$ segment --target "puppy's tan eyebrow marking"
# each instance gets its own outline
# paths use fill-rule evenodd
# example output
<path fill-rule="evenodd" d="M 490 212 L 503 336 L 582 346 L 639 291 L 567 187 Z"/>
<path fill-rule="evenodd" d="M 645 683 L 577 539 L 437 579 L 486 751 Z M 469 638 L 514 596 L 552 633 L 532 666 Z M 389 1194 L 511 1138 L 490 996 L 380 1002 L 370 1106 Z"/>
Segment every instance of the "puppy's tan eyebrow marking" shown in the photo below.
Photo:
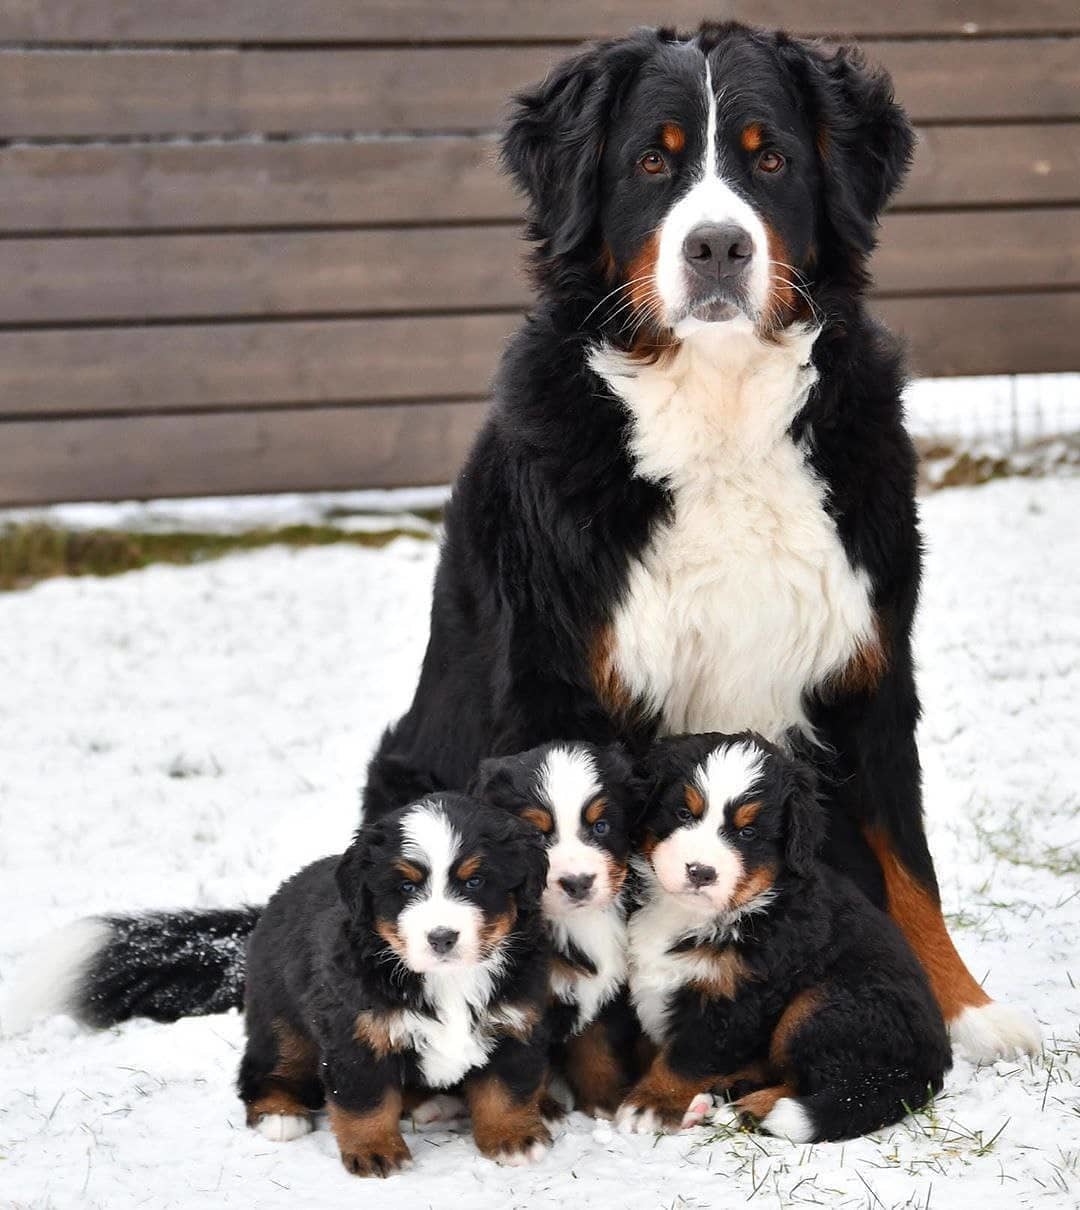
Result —
<path fill-rule="evenodd" d="M 549 833 L 553 828 L 553 819 L 549 812 L 539 807 L 531 806 L 521 812 L 521 818 L 534 825 L 543 833 Z"/>
<path fill-rule="evenodd" d="M 665 149 L 673 153 L 681 152 L 685 148 L 686 139 L 685 132 L 678 124 L 669 122 L 664 124 L 661 129 L 661 141 Z"/>
<path fill-rule="evenodd" d="M 733 823 L 736 828 L 743 828 L 752 824 L 757 817 L 762 807 L 761 801 L 741 804 L 736 810 L 733 816 Z"/>
<path fill-rule="evenodd" d="M 464 881 L 470 878 L 476 873 L 479 868 L 481 860 L 480 854 L 476 853 L 465 858 L 459 865 L 456 871 L 455 875 L 457 879 Z"/>
<path fill-rule="evenodd" d="M 705 808 L 705 801 L 703 796 L 697 788 L 691 785 L 686 785 L 684 793 L 685 803 L 686 807 L 696 818 L 700 818 L 704 812 Z"/>
<path fill-rule="evenodd" d="M 761 124 L 756 122 L 748 124 L 743 130 L 740 137 L 741 145 L 746 152 L 754 152 L 760 149 L 763 143 L 763 132 Z"/>
<path fill-rule="evenodd" d="M 414 882 L 422 882 L 425 876 L 423 871 L 415 865 L 404 859 L 399 859 L 394 860 L 393 867 L 405 878 Z"/>
<path fill-rule="evenodd" d="M 601 796 L 593 800 L 587 807 L 585 811 L 585 820 L 590 824 L 595 823 L 603 814 L 607 806 L 606 800 Z"/>

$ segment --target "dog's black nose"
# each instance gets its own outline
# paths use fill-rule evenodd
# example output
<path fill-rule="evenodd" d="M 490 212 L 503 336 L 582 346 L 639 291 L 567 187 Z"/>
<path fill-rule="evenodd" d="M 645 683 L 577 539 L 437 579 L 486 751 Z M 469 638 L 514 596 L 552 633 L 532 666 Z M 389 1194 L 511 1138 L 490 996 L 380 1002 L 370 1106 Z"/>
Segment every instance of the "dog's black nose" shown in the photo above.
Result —
<path fill-rule="evenodd" d="M 430 931 L 427 935 L 428 942 L 433 952 L 441 955 L 449 953 L 456 945 L 459 935 L 458 931 L 443 927 L 439 927 Z"/>
<path fill-rule="evenodd" d="M 719 281 L 736 276 L 748 265 L 753 252 L 753 242 L 749 233 L 736 223 L 702 224 L 694 228 L 687 236 L 683 245 L 684 259 L 697 275 L 710 281 Z"/>
<path fill-rule="evenodd" d="M 595 875 L 589 873 L 588 875 L 568 876 L 559 878 L 559 884 L 569 898 L 574 901 L 584 901 L 589 895 L 595 881 Z"/>
<path fill-rule="evenodd" d="M 706 886 L 715 882 L 717 875 L 714 867 L 698 863 L 686 863 L 686 872 L 688 880 L 694 887 Z"/>

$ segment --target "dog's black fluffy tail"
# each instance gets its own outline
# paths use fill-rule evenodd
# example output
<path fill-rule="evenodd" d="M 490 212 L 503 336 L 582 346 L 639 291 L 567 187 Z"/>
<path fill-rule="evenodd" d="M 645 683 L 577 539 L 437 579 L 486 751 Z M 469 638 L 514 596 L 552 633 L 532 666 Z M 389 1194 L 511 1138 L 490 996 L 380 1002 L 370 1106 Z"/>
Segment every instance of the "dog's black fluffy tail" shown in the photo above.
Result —
<path fill-rule="evenodd" d="M 164 1022 L 242 1007 L 247 940 L 254 929 L 262 908 L 245 907 L 219 910 L 191 910 L 81 919 L 46 941 L 24 964 L 3 1012 L 3 1032 L 17 1033 L 38 1017 L 63 1011 L 94 1028 L 105 1028 L 136 1016 Z"/>

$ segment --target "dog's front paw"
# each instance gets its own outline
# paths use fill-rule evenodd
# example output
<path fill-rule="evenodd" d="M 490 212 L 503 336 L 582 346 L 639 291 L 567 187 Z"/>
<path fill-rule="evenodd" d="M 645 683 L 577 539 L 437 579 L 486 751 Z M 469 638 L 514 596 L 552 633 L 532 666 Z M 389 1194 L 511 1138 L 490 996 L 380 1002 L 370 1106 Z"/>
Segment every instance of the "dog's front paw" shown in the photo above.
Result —
<path fill-rule="evenodd" d="M 618 1128 L 627 1133 L 652 1134 L 663 1132 L 671 1132 L 679 1128 L 688 1110 L 688 1106 L 649 1096 L 636 1090 L 623 1103 L 616 1112 L 615 1121 Z"/>
<path fill-rule="evenodd" d="M 302 1114 L 290 1114 L 264 1113 L 259 1116 L 254 1124 L 255 1130 L 266 1139 L 276 1142 L 290 1141 L 304 1135 L 314 1129 L 310 1115 Z"/>
<path fill-rule="evenodd" d="M 954 1046 L 963 1057 L 974 1063 L 990 1063 L 1000 1059 L 1011 1059 L 1023 1054 L 1037 1055 L 1042 1049 L 1042 1038 L 1039 1026 L 1029 1014 L 1008 1004 L 990 1002 L 983 1005 L 965 1007 L 949 1024 L 950 1035 Z"/>
<path fill-rule="evenodd" d="M 497 1140 L 489 1139 L 482 1143 L 477 1139 L 478 1147 L 486 1157 L 506 1166 L 523 1166 L 535 1163 L 544 1158 L 552 1143 L 552 1136 L 541 1120 L 518 1135 L 506 1134 Z"/>
<path fill-rule="evenodd" d="M 384 1178 L 406 1166 L 411 1160 L 411 1155 L 407 1146 L 401 1137 L 390 1136 L 377 1144 L 363 1148 L 354 1147 L 341 1149 L 341 1159 L 346 1169 L 352 1174 L 363 1177 L 374 1176 Z"/>

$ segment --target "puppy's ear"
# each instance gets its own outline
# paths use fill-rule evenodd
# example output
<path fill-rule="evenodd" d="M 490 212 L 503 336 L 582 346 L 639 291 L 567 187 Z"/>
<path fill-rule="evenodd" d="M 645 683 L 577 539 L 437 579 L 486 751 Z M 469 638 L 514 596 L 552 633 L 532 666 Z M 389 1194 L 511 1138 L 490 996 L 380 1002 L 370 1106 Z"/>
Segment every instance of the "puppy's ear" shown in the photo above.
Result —
<path fill-rule="evenodd" d="M 817 780 L 811 768 L 803 762 L 785 760 L 783 771 L 784 824 L 785 830 L 785 863 L 792 872 L 801 877 L 808 877 L 812 872 L 825 836 L 825 813 L 817 795 Z"/>
<path fill-rule="evenodd" d="M 860 50 L 850 46 L 830 47 L 794 40 L 781 43 L 781 50 L 810 95 L 817 123 L 816 140 L 824 174 L 827 215 L 837 237 L 852 244 L 862 255 L 870 252 L 875 244 L 877 218 L 902 181 L 911 162 L 915 135 L 904 109 L 895 101 L 891 77 L 884 69 L 868 65 Z"/>
<path fill-rule="evenodd" d="M 368 874 L 374 862 L 375 852 L 386 842 L 385 832 L 376 824 L 361 827 L 356 833 L 352 842 L 340 859 L 335 871 L 335 879 L 340 897 L 351 917 L 356 918 L 362 916 L 370 901 L 366 886 Z"/>
<path fill-rule="evenodd" d="M 489 804 L 510 809 L 514 800 L 514 771 L 516 757 L 494 757 L 482 760 L 468 788 L 468 794 Z"/>
<path fill-rule="evenodd" d="M 599 210 L 599 173 L 605 135 L 619 91 L 646 54 L 645 34 L 626 39 L 594 45 L 557 65 L 539 85 L 516 96 L 502 145 L 501 162 L 529 201 L 530 237 L 541 244 L 541 256 L 563 256 L 579 247 L 594 230 Z"/>
<path fill-rule="evenodd" d="M 525 910 L 536 909 L 547 881 L 548 859 L 544 836 L 536 827 L 511 814 L 504 814 L 493 831 L 495 842 L 505 854 L 500 866 L 506 873 L 510 888 L 518 894 L 520 909 Z"/>

